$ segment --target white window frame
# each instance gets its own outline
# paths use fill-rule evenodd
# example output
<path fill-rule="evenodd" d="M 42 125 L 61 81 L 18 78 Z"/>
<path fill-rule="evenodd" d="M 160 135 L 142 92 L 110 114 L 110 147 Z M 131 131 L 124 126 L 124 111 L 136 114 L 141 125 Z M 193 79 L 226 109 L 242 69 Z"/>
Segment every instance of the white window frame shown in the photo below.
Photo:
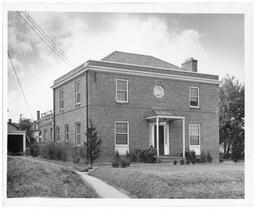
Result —
<path fill-rule="evenodd" d="M 75 145 L 77 146 L 81 146 L 82 144 L 81 130 L 81 122 L 76 122 L 75 125 Z M 77 124 L 80 124 L 80 135 L 79 133 L 80 137 L 80 144 L 77 144 Z"/>
<path fill-rule="evenodd" d="M 67 124 L 66 123 L 64 128 L 65 136 L 65 141 L 69 141 L 70 136 L 69 138 L 70 135 L 69 132 L 69 125 Z M 68 127 L 68 132 L 67 130 Z M 67 136 L 68 136 L 68 137 L 67 138 Z"/>
<path fill-rule="evenodd" d="M 200 154 L 201 140 L 201 128 L 199 123 L 195 123 L 193 124 L 189 124 L 189 146 L 190 150 L 197 149 L 199 150 L 199 154 Z M 190 135 L 190 128 L 193 126 L 197 126 L 198 128 L 198 132 L 199 136 L 198 134 L 199 140 L 199 144 L 197 145 L 191 145 L 190 139 L 192 135 Z"/>
<path fill-rule="evenodd" d="M 115 146 L 126 146 L 124 147 L 128 146 L 129 148 L 129 122 L 127 121 L 115 121 Z M 117 133 L 116 130 L 116 124 L 119 123 L 126 123 L 127 125 L 127 134 L 126 132 L 127 136 L 127 144 L 117 144 L 116 141 L 116 134 L 126 134 L 124 133 Z"/>
<path fill-rule="evenodd" d="M 59 97 L 59 102 L 60 104 L 59 103 L 60 107 L 60 111 L 63 111 L 64 109 L 64 89 L 60 89 L 59 94 L 60 94 Z M 61 95 L 63 91 L 63 98 L 61 98 Z M 63 102 L 63 108 L 62 105 L 62 100 Z"/>
<path fill-rule="evenodd" d="M 129 96 L 128 91 L 129 93 L 128 84 L 128 80 L 124 79 L 116 79 L 116 102 L 121 103 L 128 103 L 128 94 Z M 126 92 L 127 97 L 127 101 L 118 100 L 117 93 L 118 91 L 125 92 Z M 124 90 L 119 90 L 117 89 L 117 85 L 118 81 L 125 81 L 126 83 L 126 91 Z"/>
<path fill-rule="evenodd" d="M 81 82 L 80 81 L 76 81 L 75 84 L 75 103 L 76 105 L 80 105 L 81 104 Z M 77 100 L 77 94 L 80 94 L 80 100 L 78 103 Z M 77 90 L 77 84 L 79 84 L 80 85 L 80 89 L 78 93 Z"/>
<path fill-rule="evenodd" d="M 189 104 L 190 108 L 199 108 L 200 106 L 200 94 L 199 87 L 194 86 L 190 86 L 189 89 Z M 197 89 L 198 93 L 198 105 L 196 106 L 194 106 L 190 104 L 191 100 L 191 96 L 192 98 L 191 93 L 191 89 Z"/>
<path fill-rule="evenodd" d="M 59 142 L 60 140 L 60 127 L 58 125 L 56 128 L 56 141 Z M 57 132 L 57 130 L 58 130 L 58 131 Z"/>

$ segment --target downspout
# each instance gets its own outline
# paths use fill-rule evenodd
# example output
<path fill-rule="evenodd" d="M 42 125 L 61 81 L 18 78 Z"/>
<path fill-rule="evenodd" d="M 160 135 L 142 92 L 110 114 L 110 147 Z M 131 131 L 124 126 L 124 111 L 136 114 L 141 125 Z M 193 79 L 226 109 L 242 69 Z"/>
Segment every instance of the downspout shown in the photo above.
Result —
<path fill-rule="evenodd" d="M 89 129 L 88 123 L 89 119 L 88 118 L 89 116 L 88 103 L 89 105 L 88 96 L 89 98 L 88 93 L 88 85 L 89 87 L 88 82 L 89 81 L 88 77 L 89 73 L 88 75 L 88 70 L 86 70 L 86 133 L 88 133 L 88 127 Z M 87 145 L 87 163 L 89 163 L 88 147 Z M 88 143 L 88 137 L 86 134 L 86 139 Z"/>
<path fill-rule="evenodd" d="M 55 142 L 55 88 L 53 88 L 53 138 Z"/>

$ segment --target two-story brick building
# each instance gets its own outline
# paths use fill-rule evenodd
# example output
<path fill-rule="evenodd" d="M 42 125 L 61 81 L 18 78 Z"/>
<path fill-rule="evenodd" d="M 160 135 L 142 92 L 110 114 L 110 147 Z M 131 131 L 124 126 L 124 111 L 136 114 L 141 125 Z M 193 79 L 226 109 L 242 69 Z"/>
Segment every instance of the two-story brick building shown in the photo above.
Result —
<path fill-rule="evenodd" d="M 193 59 L 188 60 L 179 67 L 154 57 L 150 56 L 115 51 L 99 61 L 89 60 L 68 73 L 55 80 L 53 85 L 54 103 L 54 124 L 55 140 L 68 140 L 79 146 L 86 140 L 85 133 L 90 120 L 96 125 L 99 135 L 102 139 L 102 159 L 106 161 L 110 160 L 114 150 L 118 150 L 121 155 L 131 151 L 135 148 L 146 148 L 152 145 L 157 148 L 158 156 L 184 157 L 186 149 L 194 150 L 198 155 L 203 151 L 210 152 L 214 160 L 218 161 L 219 130 L 218 113 L 218 76 L 199 73 L 197 71 L 197 61 Z"/>

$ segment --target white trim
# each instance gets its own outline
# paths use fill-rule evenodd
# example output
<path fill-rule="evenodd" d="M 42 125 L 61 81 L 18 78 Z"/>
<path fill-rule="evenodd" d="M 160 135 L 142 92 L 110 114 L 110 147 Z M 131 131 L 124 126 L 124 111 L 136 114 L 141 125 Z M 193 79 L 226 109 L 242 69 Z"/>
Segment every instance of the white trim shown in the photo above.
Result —
<path fill-rule="evenodd" d="M 123 69 L 119 68 L 112 68 L 99 66 L 91 65 L 89 65 L 87 61 L 84 65 L 85 68 L 78 72 L 66 78 L 58 83 L 50 87 L 53 88 L 53 89 L 62 85 L 70 80 L 71 80 L 82 74 L 88 70 L 90 66 L 93 70 L 100 71 L 113 72 L 118 73 L 125 74 L 146 76 L 160 78 L 171 79 L 182 80 L 192 82 L 197 82 L 213 84 L 218 84 L 219 86 L 220 81 L 216 79 L 210 79 L 197 77 L 185 76 L 181 76 L 168 74 L 151 72 L 144 71 L 128 70 Z M 171 69 L 173 71 L 189 73 L 200 75 L 211 75 L 209 74 L 204 74 L 202 73 L 178 70 Z M 150 67 L 151 68 L 156 69 L 170 70 L 170 69 Z M 140 65 L 127 64 L 133 66 L 138 66 Z M 140 67 L 142 67 L 149 68 L 149 67 L 145 66 L 140 66 Z M 94 61 L 97 62 L 104 62 L 104 61 Z M 106 60 L 105 63 L 112 63 L 110 62 L 106 62 Z M 125 64 L 123 63 L 117 63 L 120 64 Z M 217 75 L 212 75 L 215 76 Z"/>
<path fill-rule="evenodd" d="M 183 123 L 183 136 L 182 134 L 183 138 L 183 158 L 185 158 L 185 145 L 186 147 L 185 142 L 185 117 L 182 119 Z"/>
<path fill-rule="evenodd" d="M 75 122 L 75 145 L 77 146 L 81 146 L 82 144 L 82 139 L 81 135 L 82 137 L 81 130 L 81 122 L 79 121 L 77 122 Z M 78 136 L 77 131 L 77 125 L 80 124 L 80 134 L 79 132 L 80 138 L 80 144 L 77 143 L 77 134 Z"/>
<path fill-rule="evenodd" d="M 165 137 L 165 139 L 164 139 L 166 143 L 164 143 L 164 155 L 169 155 L 170 153 L 170 146 L 169 131 L 169 124 L 170 126 L 169 122 L 166 122 L 165 126 L 165 130 L 164 130 L 166 134 Z"/>
<path fill-rule="evenodd" d="M 169 116 L 160 115 L 156 116 L 151 116 L 144 118 L 148 120 L 149 119 L 154 119 L 158 117 L 161 118 L 176 119 L 185 119 L 185 117 L 183 116 Z"/>
<path fill-rule="evenodd" d="M 156 148 L 157 146 L 157 155 L 159 158 L 159 117 L 156 117 L 156 133 L 157 131 L 156 136 L 157 140 L 156 138 L 157 143 L 156 141 L 157 145 Z"/>
<path fill-rule="evenodd" d="M 15 132 L 8 132 L 8 135 L 22 135 L 23 137 L 23 152 L 27 151 L 26 150 L 26 131 L 17 131 Z M 8 139 L 8 136 L 7 137 Z"/>
<path fill-rule="evenodd" d="M 190 108 L 200 109 L 198 108 L 200 108 L 200 91 L 199 87 L 195 86 L 190 86 L 189 89 L 189 104 Z M 190 104 L 191 94 L 191 89 L 197 89 L 198 93 L 198 105 L 197 106 L 193 106 Z"/>
<path fill-rule="evenodd" d="M 80 80 L 79 80 L 75 82 L 75 104 L 76 106 L 81 104 L 81 82 Z M 78 103 L 77 100 L 77 84 L 79 84 L 80 86 L 80 91 L 78 93 L 80 93 L 80 100 Z"/>
<path fill-rule="evenodd" d="M 116 102 L 119 103 L 128 103 L 129 100 L 128 99 L 129 90 L 128 87 L 129 87 L 128 84 L 128 80 L 124 79 L 116 79 Z M 117 96 L 117 92 L 119 91 L 126 92 L 127 100 L 127 101 L 118 100 Z M 122 81 L 126 82 L 126 90 L 118 90 L 117 87 L 117 83 L 118 81 Z"/>
<path fill-rule="evenodd" d="M 66 78 L 58 83 L 51 86 L 52 89 L 56 88 L 69 81 L 70 80 L 71 80 L 82 74 L 88 70 L 89 69 L 86 69 L 87 66 L 85 66 L 85 68 L 80 71 Z"/>
<path fill-rule="evenodd" d="M 195 72 L 186 70 L 182 68 L 179 69 L 181 70 L 179 70 L 172 68 L 155 67 L 151 66 L 143 65 L 133 64 L 125 63 L 110 61 L 98 60 L 100 61 L 92 60 L 88 60 L 91 61 L 98 62 L 107 63 L 127 65 L 137 67 L 151 68 L 152 70 L 152 68 L 155 69 L 173 71 L 182 72 L 183 69 L 186 72 L 194 74 L 198 74 L 201 75 L 199 74 L 206 75 L 210 75 L 212 74 L 207 74 Z M 217 75 L 212 75 L 215 76 L 219 76 Z M 148 56 L 150 55 L 145 55 Z"/>
<path fill-rule="evenodd" d="M 115 130 L 114 128 L 115 136 L 115 146 L 128 146 L 129 148 L 129 121 L 115 121 Z M 126 123 L 127 125 L 127 144 L 116 144 L 116 133 L 117 135 L 116 130 L 116 123 Z M 119 134 L 123 134 L 125 133 L 121 133 Z"/>
<path fill-rule="evenodd" d="M 90 69 L 101 72 L 107 72 L 123 74 L 132 75 L 137 75 L 149 77 L 159 78 L 170 79 L 187 81 L 192 82 L 198 82 L 202 83 L 215 84 L 219 85 L 219 80 L 213 79 L 209 79 L 197 77 L 186 76 L 169 74 L 159 73 L 142 71 L 130 70 L 118 68 L 112 68 L 97 66 L 90 66 Z"/>
<path fill-rule="evenodd" d="M 64 111 L 64 90 L 62 87 L 59 91 L 59 105 L 60 111 Z M 61 98 L 61 95 L 63 91 L 63 98 Z M 62 105 L 62 99 L 63 101 L 63 108 Z"/>
<path fill-rule="evenodd" d="M 199 153 L 196 154 L 200 154 L 201 152 L 201 128 L 199 123 L 191 123 L 193 124 L 189 124 L 189 149 L 193 150 L 193 148 L 196 149 L 198 149 Z M 190 140 L 190 135 L 191 137 L 190 132 L 190 127 L 193 126 L 197 126 L 199 130 L 198 131 L 199 136 L 198 134 L 199 137 L 199 145 L 191 145 Z"/>

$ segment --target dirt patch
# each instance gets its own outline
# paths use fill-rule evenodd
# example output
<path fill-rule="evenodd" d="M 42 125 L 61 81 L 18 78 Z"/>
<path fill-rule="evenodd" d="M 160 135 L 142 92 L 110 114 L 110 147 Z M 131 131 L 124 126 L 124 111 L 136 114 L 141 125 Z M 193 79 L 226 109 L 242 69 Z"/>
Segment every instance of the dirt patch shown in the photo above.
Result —
<path fill-rule="evenodd" d="M 31 159 L 24 157 L 16 157 L 12 156 L 8 157 L 7 170 L 7 198 L 16 197 L 56 197 L 79 198 L 96 198 L 97 196 L 96 192 L 92 189 L 90 185 L 85 183 L 81 177 L 76 173 L 69 169 L 59 166 L 55 166 L 51 164 L 36 162 Z"/>

